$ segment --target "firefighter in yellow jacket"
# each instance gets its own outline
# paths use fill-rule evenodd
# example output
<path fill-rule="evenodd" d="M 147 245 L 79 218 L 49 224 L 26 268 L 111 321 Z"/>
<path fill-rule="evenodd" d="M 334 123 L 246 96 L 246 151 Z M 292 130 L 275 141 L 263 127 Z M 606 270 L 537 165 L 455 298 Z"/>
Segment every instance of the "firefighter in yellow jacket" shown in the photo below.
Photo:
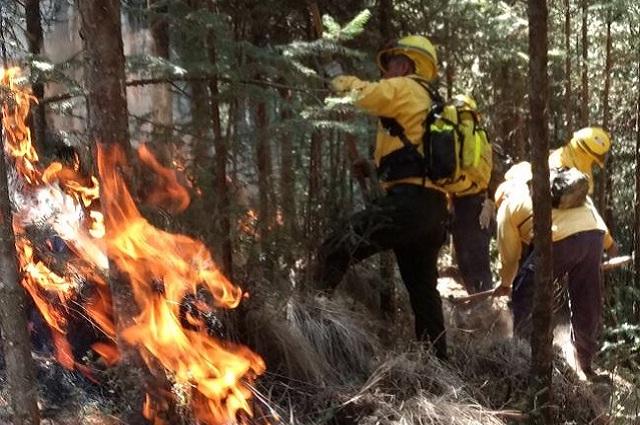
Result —
<path fill-rule="evenodd" d="M 586 127 L 575 132 L 569 142 L 564 146 L 553 151 L 549 157 L 549 164 L 550 168 L 556 168 L 560 167 L 575 168 L 588 176 L 590 180 L 590 194 L 593 194 L 593 167 L 597 166 L 603 169 L 605 161 L 605 157 L 611 146 L 611 141 L 610 137 L 606 131 L 599 127 Z"/>
<path fill-rule="evenodd" d="M 384 78 L 374 82 L 364 81 L 352 76 L 337 76 L 330 85 L 335 92 L 353 95 L 355 104 L 366 113 L 379 117 L 374 159 L 379 178 L 385 190 L 385 195 L 351 217 L 348 222 L 325 240 L 318 253 L 319 262 L 316 280 L 321 289 L 332 289 L 339 283 L 350 265 L 381 251 L 393 249 L 403 281 L 408 291 L 415 318 L 415 329 L 418 340 L 431 343 L 440 358 L 446 358 L 446 341 L 441 301 L 437 288 L 437 259 L 439 250 L 445 238 L 445 225 L 447 218 L 446 194 L 424 176 L 422 154 L 423 124 L 432 102 L 429 91 L 423 86 L 437 78 L 437 58 L 435 49 L 427 37 L 412 35 L 400 39 L 384 47 L 378 54 L 378 63 Z M 353 171 L 364 175 L 366 167 L 359 161 Z"/>
<path fill-rule="evenodd" d="M 589 179 L 589 195 L 593 194 L 594 187 L 593 168 L 595 167 L 604 168 L 606 156 L 611 148 L 611 138 L 609 134 L 600 127 L 585 127 L 573 133 L 572 137 L 567 144 L 551 152 L 549 156 L 549 166 L 551 169 L 564 167 L 569 168 L 575 168 L 586 175 Z M 612 239 L 607 251 L 610 256 L 618 255 L 617 243 Z"/>
<path fill-rule="evenodd" d="M 490 240 L 492 236 L 495 210 L 493 196 L 489 194 L 489 181 L 482 184 L 474 184 L 462 192 L 450 194 L 452 211 L 450 231 L 460 273 L 466 290 L 470 294 L 491 289 L 493 284 L 490 255 Z M 460 114 L 461 121 L 468 120 L 472 126 L 479 125 L 479 116 L 476 101 L 468 95 L 457 95 L 452 98 Z M 491 187 L 495 190 L 495 184 Z"/>
<path fill-rule="evenodd" d="M 571 318 L 578 364 L 586 375 L 592 374 L 592 360 L 598 349 L 598 336 L 602 313 L 602 287 L 600 267 L 603 249 L 610 249 L 613 243 L 604 222 L 588 197 L 580 207 L 552 210 L 552 236 L 553 276 L 555 280 L 566 275 L 571 309 Z M 495 295 L 512 295 L 515 333 L 528 338 L 530 316 L 533 298 L 534 266 L 533 252 L 529 253 L 520 266 L 523 247 L 531 243 L 533 236 L 533 208 L 528 183 L 532 176 L 529 163 L 519 163 L 506 174 L 507 180 L 496 190 L 497 220 L 497 241 L 501 264 L 501 284 L 496 290 Z"/>

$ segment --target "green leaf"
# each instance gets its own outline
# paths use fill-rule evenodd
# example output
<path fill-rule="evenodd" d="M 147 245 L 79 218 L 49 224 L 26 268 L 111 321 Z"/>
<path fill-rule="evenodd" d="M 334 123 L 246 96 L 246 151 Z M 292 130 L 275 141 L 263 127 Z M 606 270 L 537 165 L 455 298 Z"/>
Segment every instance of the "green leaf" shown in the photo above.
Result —
<path fill-rule="evenodd" d="M 341 30 L 340 26 L 330 15 L 326 14 L 322 16 L 323 25 L 326 30 L 322 37 L 332 39 L 337 39 Z"/>
<path fill-rule="evenodd" d="M 342 29 L 341 36 L 340 40 L 349 40 L 359 35 L 363 31 L 365 26 L 371 17 L 371 12 L 367 9 L 362 11 L 354 18 Z"/>

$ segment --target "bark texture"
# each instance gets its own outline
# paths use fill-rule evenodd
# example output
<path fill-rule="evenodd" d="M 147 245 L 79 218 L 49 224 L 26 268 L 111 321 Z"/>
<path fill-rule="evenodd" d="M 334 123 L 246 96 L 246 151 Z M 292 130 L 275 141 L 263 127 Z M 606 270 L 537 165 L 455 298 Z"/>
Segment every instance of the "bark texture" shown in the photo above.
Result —
<path fill-rule="evenodd" d="M 581 96 L 580 119 L 580 126 L 584 127 L 589 125 L 589 91 L 588 68 L 588 51 L 589 47 L 588 42 L 588 0 L 582 0 L 581 4 L 582 12 L 582 21 L 581 36 L 582 52 L 581 63 L 582 77 Z"/>
<path fill-rule="evenodd" d="M 29 53 L 36 56 L 42 54 L 43 44 L 43 30 L 41 21 L 40 4 L 40 0 L 26 0 L 24 4 L 26 21 L 26 33 Z M 46 122 L 44 104 L 40 102 L 32 106 L 32 112 L 30 126 L 34 144 L 43 148 L 46 144 L 45 133 L 46 135 Z M 37 82 L 32 85 L 33 94 L 39 102 L 44 98 L 44 83 Z"/>
<path fill-rule="evenodd" d="M 37 403 L 37 386 L 31 352 L 31 343 L 27 323 L 27 299 L 19 278 L 15 247 L 15 237 L 12 225 L 12 216 L 6 169 L 6 164 L 3 153 L 0 157 L 0 329 L 2 333 L 2 339 L 5 364 L 13 414 L 13 425 L 34 425 L 39 423 L 39 413 Z M 0 133 L 2 128 L 0 124 Z"/>
<path fill-rule="evenodd" d="M 564 30 L 565 60 L 565 94 L 564 98 L 565 108 L 566 130 L 565 138 L 569 138 L 573 132 L 573 107 L 572 102 L 571 63 L 571 15 L 570 0 L 564 0 L 565 15 Z"/>
<path fill-rule="evenodd" d="M 549 150 L 548 110 L 549 98 L 548 61 L 548 12 L 546 0 L 528 0 L 529 36 L 530 111 L 531 115 L 530 137 L 533 142 L 533 186 L 535 266 L 535 290 L 532 322 L 534 331 L 531 337 L 532 356 L 531 383 L 532 405 L 541 408 L 543 423 L 553 423 L 550 406 L 552 398 L 551 388 L 553 351 L 552 350 L 552 310 L 553 296 L 551 236 L 551 204 L 549 186 L 548 154 Z"/>

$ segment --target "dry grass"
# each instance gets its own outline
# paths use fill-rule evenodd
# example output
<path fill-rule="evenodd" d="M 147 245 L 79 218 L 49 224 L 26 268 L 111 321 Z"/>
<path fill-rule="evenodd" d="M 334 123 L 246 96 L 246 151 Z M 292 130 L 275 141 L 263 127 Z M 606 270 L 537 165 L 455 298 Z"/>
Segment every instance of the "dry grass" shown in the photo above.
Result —
<path fill-rule="evenodd" d="M 531 350 L 525 342 L 503 337 L 487 337 L 488 333 L 453 329 L 450 333 L 451 359 L 443 364 L 420 346 L 401 341 L 393 348 L 383 347 L 376 338 L 381 326 L 363 308 L 354 313 L 352 303 L 324 298 L 295 296 L 285 299 L 271 295 L 262 299 L 253 298 L 253 308 L 240 318 L 243 341 L 265 357 L 269 369 L 254 387 L 256 398 L 254 423 L 288 423 L 292 425 L 351 424 L 374 425 L 447 424 L 496 424 L 513 423 L 512 410 L 527 412 L 527 385 Z M 103 392 L 119 387 L 114 381 L 96 392 L 55 367 L 41 376 L 44 411 L 58 424 L 91 423 L 118 423 L 118 406 L 113 404 L 114 397 Z M 606 401 L 629 400 L 637 389 L 616 384 L 615 388 L 584 385 L 558 355 L 554 371 L 558 423 L 600 423 L 598 417 L 613 410 Z M 64 396 L 64 404 L 51 400 L 51 392 Z M 6 407 L 2 409 L 0 419 L 7 418 Z"/>
<path fill-rule="evenodd" d="M 527 412 L 530 351 L 526 342 L 508 337 L 489 337 L 486 332 L 450 331 L 451 359 L 446 363 L 440 362 L 419 346 L 410 346 L 399 351 L 386 349 L 375 343 L 375 329 L 370 316 L 349 313 L 347 304 L 321 299 L 290 299 L 285 313 L 277 323 L 292 340 L 280 340 L 277 345 L 290 348 L 288 354 L 279 358 L 311 357 L 318 373 L 329 367 L 330 371 L 313 385 L 295 381 L 295 370 L 288 370 L 286 379 L 269 373 L 261 382 L 262 392 L 270 395 L 273 407 L 279 412 L 282 421 L 294 424 L 489 424 L 505 423 L 506 417 L 523 419 L 512 412 Z M 554 371 L 555 399 L 558 423 L 599 423 L 606 410 L 607 395 L 602 394 L 602 385 L 588 385 L 579 380 L 558 351 Z M 302 364 L 299 358 L 295 364 Z"/>

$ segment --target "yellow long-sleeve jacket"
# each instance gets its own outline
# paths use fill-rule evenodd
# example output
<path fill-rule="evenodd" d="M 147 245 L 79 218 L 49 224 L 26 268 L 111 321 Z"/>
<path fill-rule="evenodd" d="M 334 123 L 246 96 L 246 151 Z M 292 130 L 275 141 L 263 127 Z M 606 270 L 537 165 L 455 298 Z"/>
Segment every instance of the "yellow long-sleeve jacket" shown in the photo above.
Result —
<path fill-rule="evenodd" d="M 385 79 L 375 82 L 364 81 L 352 76 L 339 76 L 331 83 L 335 89 L 342 92 L 351 91 L 355 97 L 355 105 L 362 109 L 367 113 L 375 116 L 393 118 L 401 125 L 408 139 L 418 150 L 422 154 L 422 146 L 423 124 L 427 114 L 431 107 L 432 101 L 426 90 L 414 79 L 421 79 L 415 75 L 399 77 Z M 377 132 L 374 159 L 378 169 L 387 156 L 405 146 L 399 137 L 391 136 L 379 121 Z M 444 190 L 423 177 L 409 177 L 400 179 L 383 181 L 383 186 L 387 188 L 400 183 L 407 183 L 421 185 L 443 191 Z"/>
<path fill-rule="evenodd" d="M 509 193 L 500 204 L 497 214 L 497 243 L 501 261 L 501 268 L 500 273 L 503 286 L 511 286 L 518 270 L 519 262 L 522 252 L 522 244 L 530 244 L 533 237 L 533 213 L 532 202 L 528 187 L 524 182 L 519 184 L 511 182 Z M 592 230 L 600 230 L 605 232 L 604 249 L 610 248 L 613 242 L 606 225 L 589 197 L 584 205 L 576 208 L 552 210 L 552 241 L 558 241 L 580 232 Z"/>

